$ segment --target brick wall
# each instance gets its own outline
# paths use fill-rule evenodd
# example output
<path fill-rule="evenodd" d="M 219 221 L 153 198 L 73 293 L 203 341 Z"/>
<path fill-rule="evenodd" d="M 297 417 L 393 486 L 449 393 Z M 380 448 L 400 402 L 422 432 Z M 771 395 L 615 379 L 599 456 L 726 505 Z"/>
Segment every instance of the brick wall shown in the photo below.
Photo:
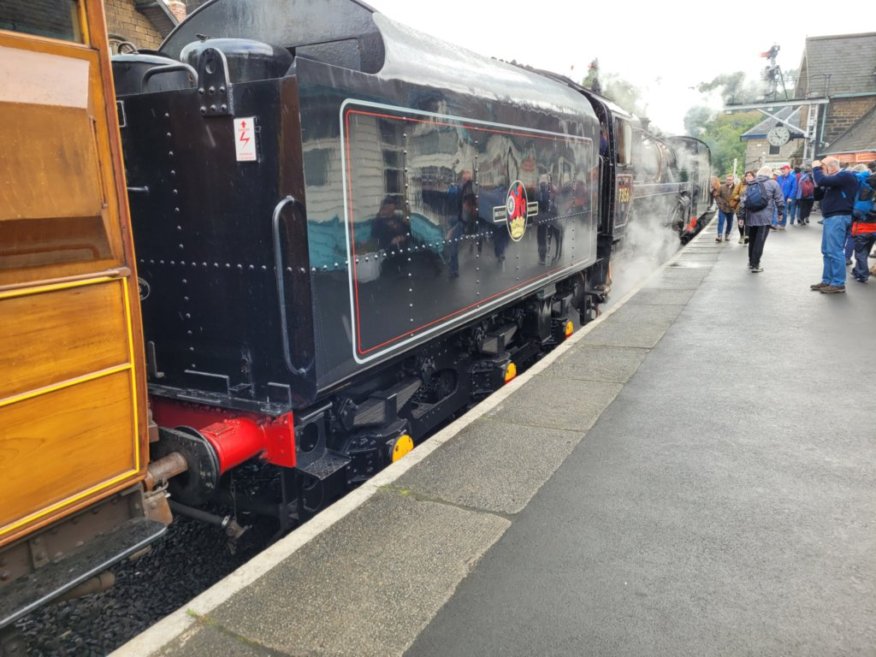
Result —
<path fill-rule="evenodd" d="M 73 12 L 69 3 L 62 0 L 0 0 L 0 29 L 4 29 L 54 38 L 70 40 L 75 40 L 79 38 L 78 30 L 74 26 Z"/>
<path fill-rule="evenodd" d="M 834 99 L 830 102 L 828 115 L 825 123 L 823 140 L 830 143 L 845 132 L 865 114 L 876 106 L 876 97 L 872 96 L 863 98 L 847 99 Z"/>
<path fill-rule="evenodd" d="M 70 0 L 0 0 L 0 29 L 8 29 L 58 38 L 67 39 L 76 38 L 74 32 Z M 160 34 L 146 17 L 135 9 L 133 0 L 105 0 L 105 9 L 108 32 L 132 42 L 139 48 L 156 49 L 162 41 Z"/>
<path fill-rule="evenodd" d="M 746 140 L 746 147 L 745 162 L 743 170 L 756 170 L 766 163 L 788 162 L 793 165 L 798 165 L 802 159 L 803 147 L 803 138 L 789 140 L 786 144 L 780 147 L 778 154 L 770 154 L 770 145 L 766 139 L 756 139 Z"/>
<path fill-rule="evenodd" d="M 133 0 L 105 0 L 105 8 L 108 32 L 113 35 L 118 35 L 131 42 L 141 49 L 157 49 L 163 39 L 149 20 L 143 15 L 136 11 Z"/>

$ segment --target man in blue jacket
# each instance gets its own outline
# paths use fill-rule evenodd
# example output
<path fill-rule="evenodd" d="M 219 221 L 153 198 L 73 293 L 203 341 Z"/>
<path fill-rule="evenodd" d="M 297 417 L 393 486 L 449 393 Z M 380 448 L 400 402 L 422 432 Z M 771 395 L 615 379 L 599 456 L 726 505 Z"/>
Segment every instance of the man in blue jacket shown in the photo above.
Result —
<path fill-rule="evenodd" d="M 782 173 L 777 177 L 776 181 L 779 185 L 783 194 L 786 209 L 784 217 L 779 223 L 780 228 L 784 228 L 788 220 L 790 220 L 790 225 L 794 224 L 796 215 L 797 179 L 797 175 L 787 164 L 782 166 Z"/>
<path fill-rule="evenodd" d="M 810 286 L 812 290 L 827 294 L 845 293 L 846 274 L 844 250 L 845 240 L 850 228 L 853 207 L 858 184 L 857 177 L 851 171 L 840 170 L 839 161 L 834 157 L 827 157 L 823 162 L 817 161 L 813 162 L 813 173 L 816 184 L 826 190 L 821 203 L 823 222 L 822 240 L 823 272 L 821 282 Z"/>

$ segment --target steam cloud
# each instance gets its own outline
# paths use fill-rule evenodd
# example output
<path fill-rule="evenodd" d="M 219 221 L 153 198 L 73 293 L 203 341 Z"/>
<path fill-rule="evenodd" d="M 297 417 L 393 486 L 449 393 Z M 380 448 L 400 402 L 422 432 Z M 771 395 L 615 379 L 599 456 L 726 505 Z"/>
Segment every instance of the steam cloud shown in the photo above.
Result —
<path fill-rule="evenodd" d="M 623 246 L 612 261 L 612 284 L 611 293 L 607 305 L 615 303 L 649 276 L 669 259 L 681 248 L 678 233 L 665 225 L 658 215 L 639 214 L 629 224 Z"/>

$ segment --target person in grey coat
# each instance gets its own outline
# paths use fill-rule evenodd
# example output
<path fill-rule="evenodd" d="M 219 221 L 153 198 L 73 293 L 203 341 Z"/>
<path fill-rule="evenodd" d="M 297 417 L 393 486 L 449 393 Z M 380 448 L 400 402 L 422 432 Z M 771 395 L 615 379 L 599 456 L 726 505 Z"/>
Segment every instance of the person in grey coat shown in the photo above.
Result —
<path fill-rule="evenodd" d="M 741 203 L 744 204 L 752 186 L 758 183 L 763 185 L 765 195 L 768 200 L 767 206 L 760 210 L 751 210 L 746 207 L 746 225 L 749 231 L 749 268 L 752 273 L 759 273 L 763 271 L 761 260 L 766 239 L 771 229 L 771 225 L 774 209 L 777 213 L 778 223 L 782 222 L 784 215 L 784 195 L 779 185 L 772 177 L 772 170 L 768 167 L 763 167 L 758 170 L 755 182 L 749 185 Z"/>

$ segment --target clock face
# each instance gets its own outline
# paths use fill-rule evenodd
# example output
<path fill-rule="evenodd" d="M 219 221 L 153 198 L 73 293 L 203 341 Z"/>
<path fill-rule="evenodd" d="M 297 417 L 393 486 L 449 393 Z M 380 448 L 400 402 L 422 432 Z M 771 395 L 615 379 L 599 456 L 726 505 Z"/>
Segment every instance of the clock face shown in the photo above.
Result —
<path fill-rule="evenodd" d="M 774 146 L 781 146 L 788 142 L 790 138 L 790 133 L 787 127 L 779 125 L 773 128 L 768 132 L 767 139 L 770 144 Z"/>

